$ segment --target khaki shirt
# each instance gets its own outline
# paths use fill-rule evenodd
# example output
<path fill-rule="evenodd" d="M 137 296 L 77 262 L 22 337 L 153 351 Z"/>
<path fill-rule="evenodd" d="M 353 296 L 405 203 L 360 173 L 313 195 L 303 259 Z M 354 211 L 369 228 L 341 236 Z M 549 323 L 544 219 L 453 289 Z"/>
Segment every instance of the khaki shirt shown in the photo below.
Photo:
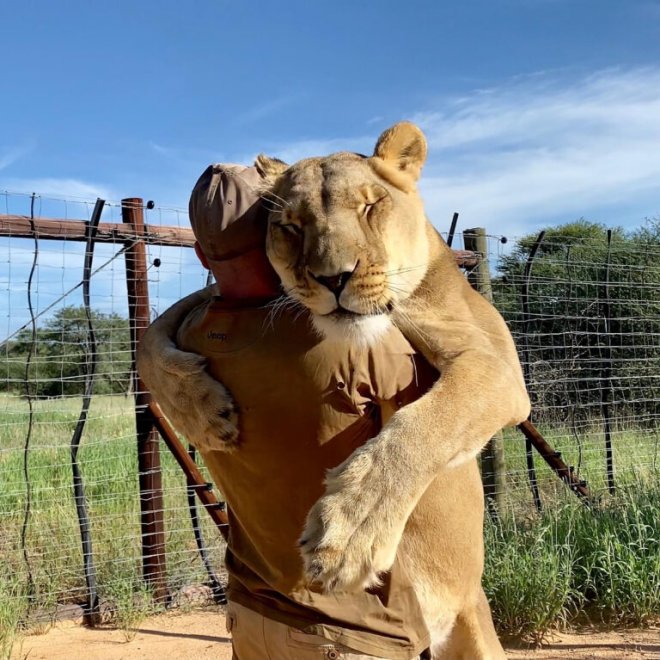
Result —
<path fill-rule="evenodd" d="M 310 508 L 324 492 L 324 472 L 337 465 L 382 428 L 381 413 L 391 414 L 396 408 L 419 397 L 436 376 L 425 362 L 416 363 L 413 349 L 394 327 L 374 348 L 352 348 L 320 338 L 311 327 L 309 318 L 296 312 L 278 312 L 267 307 L 237 306 L 216 298 L 192 311 L 178 332 L 179 347 L 207 356 L 209 372 L 230 390 L 239 408 L 239 448 L 233 452 L 205 451 L 202 455 L 211 475 L 227 501 L 230 524 L 226 561 L 231 599 L 270 618 L 311 633 L 318 634 L 363 653 L 408 660 L 428 646 L 429 638 L 415 593 L 402 563 L 397 561 L 378 590 L 324 594 L 311 590 L 304 580 L 298 544 Z"/>

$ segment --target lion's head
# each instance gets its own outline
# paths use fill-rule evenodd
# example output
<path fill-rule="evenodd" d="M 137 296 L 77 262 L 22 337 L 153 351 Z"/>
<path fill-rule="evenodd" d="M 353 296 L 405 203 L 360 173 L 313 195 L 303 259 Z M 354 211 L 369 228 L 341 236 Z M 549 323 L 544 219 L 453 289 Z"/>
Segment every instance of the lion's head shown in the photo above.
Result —
<path fill-rule="evenodd" d="M 421 130 L 412 124 L 403 122 L 393 126 L 380 136 L 371 158 L 343 151 L 326 157 L 305 159 L 290 166 L 277 159 L 259 156 L 255 164 L 265 180 L 268 196 L 272 203 L 266 244 L 268 257 L 280 278 L 286 294 L 301 303 L 311 311 L 315 327 L 326 336 L 373 340 L 389 326 L 389 314 L 403 300 L 410 296 L 425 275 L 429 257 L 425 213 L 415 185 L 426 157 L 426 141 Z"/>

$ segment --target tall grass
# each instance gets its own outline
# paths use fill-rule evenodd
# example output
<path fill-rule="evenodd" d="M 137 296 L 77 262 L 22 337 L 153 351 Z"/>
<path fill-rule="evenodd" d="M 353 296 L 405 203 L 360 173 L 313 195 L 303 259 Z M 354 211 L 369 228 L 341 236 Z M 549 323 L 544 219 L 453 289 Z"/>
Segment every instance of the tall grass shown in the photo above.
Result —
<path fill-rule="evenodd" d="M 26 436 L 28 419 L 26 402 L 14 397 L 0 397 L 0 625 L 0 659 L 3 644 L 8 646 L 15 628 L 36 616 L 42 618 L 54 614 L 59 604 L 84 602 L 85 587 L 80 536 L 73 497 L 69 445 L 80 407 L 80 398 L 36 401 L 28 463 L 32 495 L 25 545 L 30 568 L 24 559 L 21 536 L 27 493 L 23 472 L 23 445 Z M 94 397 L 79 456 L 90 513 L 93 548 L 101 600 L 114 610 L 120 623 L 130 617 L 137 617 L 147 600 L 139 588 L 141 571 L 140 512 L 135 424 L 131 397 Z M 175 591 L 186 585 L 205 582 L 206 575 L 198 557 L 186 501 L 184 475 L 163 446 L 162 457 L 168 579 L 170 588 Z M 204 531 L 216 567 L 222 566 L 223 544 L 218 532 L 200 510 Z"/>
<path fill-rule="evenodd" d="M 591 422 L 583 422 L 578 428 L 539 427 L 544 436 L 554 448 L 559 451 L 567 465 L 574 466 L 579 477 L 586 479 L 590 490 L 598 496 L 607 489 L 605 462 L 605 441 L 601 421 L 596 419 Z M 614 467 L 616 484 L 624 487 L 642 480 L 657 483 L 660 479 L 660 428 L 630 428 L 622 425 L 613 430 Z M 520 513 L 530 510 L 531 500 L 526 463 L 524 437 L 516 428 L 505 429 L 504 436 L 507 491 L 507 507 L 511 510 Z M 542 498 L 552 509 L 565 496 L 566 487 L 536 454 L 535 462 L 538 482 Z"/>
<path fill-rule="evenodd" d="M 27 607 L 27 603 L 24 586 L 20 584 L 16 578 L 10 574 L 0 574 L 0 659 L 8 658 L 12 650 L 18 628 L 21 620 L 21 616 Z"/>
<path fill-rule="evenodd" d="M 537 516 L 522 520 L 507 515 L 497 525 L 489 520 L 486 525 L 486 565 L 484 583 L 498 627 L 507 634 L 541 637 L 552 628 L 586 619 L 623 625 L 645 625 L 660 615 L 660 483 L 641 481 L 620 490 L 616 496 L 590 508 L 568 498 Z"/>

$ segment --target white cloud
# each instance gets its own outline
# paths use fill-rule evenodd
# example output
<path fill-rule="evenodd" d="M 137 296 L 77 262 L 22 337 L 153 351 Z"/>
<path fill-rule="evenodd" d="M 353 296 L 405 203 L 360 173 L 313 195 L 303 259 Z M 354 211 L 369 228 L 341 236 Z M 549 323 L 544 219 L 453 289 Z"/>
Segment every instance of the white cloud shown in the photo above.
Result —
<path fill-rule="evenodd" d="M 624 71 L 611 69 L 577 80 L 569 70 L 515 78 L 502 86 L 476 90 L 464 96 L 437 100 L 426 110 L 410 117 L 424 129 L 429 142 L 429 158 L 420 184 L 429 216 L 441 230 L 447 230 L 453 210 L 461 212 L 461 226 L 485 226 L 492 233 L 519 236 L 545 224 L 572 220 L 583 216 L 616 224 L 628 220 L 639 224 L 644 217 L 660 214 L 660 69 L 648 68 Z M 265 151 L 290 163 L 303 158 L 347 149 L 370 154 L 377 138 L 376 133 L 348 138 L 315 139 L 267 146 Z M 237 162 L 250 162 L 252 154 L 237 157 Z M 619 220 L 618 212 L 625 212 L 626 218 Z"/>
<path fill-rule="evenodd" d="M 585 215 L 595 219 L 609 208 L 624 206 L 639 209 L 639 220 L 660 210 L 660 69 L 640 69 L 631 71 L 608 70 L 567 85 L 543 76 L 537 76 L 440 103 L 439 107 L 412 117 L 425 131 L 429 140 L 429 159 L 421 185 L 430 217 L 443 224 L 453 210 L 458 210 L 468 225 L 485 225 L 491 232 L 518 235 L 562 216 L 567 221 Z M 642 199 L 654 199 L 655 207 L 641 209 Z"/>
<path fill-rule="evenodd" d="M 156 153 L 167 158 L 174 159 L 181 159 L 180 150 L 165 146 L 151 141 L 149 145 Z"/>
<path fill-rule="evenodd" d="M 64 200 L 79 200 L 92 201 L 99 197 L 108 200 L 119 198 L 110 187 L 105 185 L 71 178 L 46 178 L 29 179 L 15 178 L 0 179 L 0 190 L 7 191 L 11 193 L 28 194 L 36 193 L 41 196 Z"/>
<path fill-rule="evenodd" d="M 30 143 L 15 147 L 0 148 L 0 171 L 10 166 L 25 155 L 34 149 L 34 143 Z"/>
<path fill-rule="evenodd" d="M 237 116 L 234 121 L 235 125 L 239 126 L 259 121 L 274 114 L 296 102 L 299 102 L 302 97 L 301 95 L 292 95 L 290 96 L 285 96 L 268 100 L 263 103 L 249 109 Z"/>
<path fill-rule="evenodd" d="M 532 231 L 541 224 L 572 220 L 581 216 L 617 223 L 620 210 L 626 215 L 622 222 L 641 222 L 644 216 L 660 215 L 660 68 L 625 70 L 611 69 L 577 80 L 573 71 L 567 70 L 517 78 L 501 86 L 473 91 L 460 97 L 438 99 L 410 118 L 421 125 L 429 139 L 429 158 L 420 185 L 429 215 L 440 229 L 446 230 L 453 211 L 461 212 L 461 227 L 483 225 L 491 232 L 513 236 Z M 151 192 L 160 205 L 166 201 L 184 207 L 201 163 L 222 160 L 251 163 L 256 153 L 203 153 L 150 142 L 150 148 L 185 171 L 180 182 L 162 190 L 155 183 Z M 370 154 L 381 126 L 373 119 L 360 134 L 349 137 L 323 137 L 288 143 L 275 141 L 263 145 L 263 152 L 289 162 L 346 149 Z M 0 179 L 0 188 L 64 199 L 119 199 L 119 195 L 106 185 L 69 178 Z M 87 217 L 91 209 L 64 209 L 69 217 Z M 0 152 L 0 161 L 14 156 Z M 41 215 L 56 215 L 45 207 Z M 24 208 L 12 212 L 27 213 Z"/>

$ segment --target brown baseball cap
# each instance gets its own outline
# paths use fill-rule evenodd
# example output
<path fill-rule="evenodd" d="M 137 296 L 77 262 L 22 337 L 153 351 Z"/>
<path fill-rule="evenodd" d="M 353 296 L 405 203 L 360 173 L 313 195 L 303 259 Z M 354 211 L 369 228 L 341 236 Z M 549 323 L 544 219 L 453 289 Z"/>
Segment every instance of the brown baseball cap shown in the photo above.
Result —
<path fill-rule="evenodd" d="M 255 167 L 248 167 L 231 164 L 213 164 L 208 167 L 200 177 L 194 187 L 189 201 L 189 217 L 194 234 L 205 256 L 211 261 L 221 261 L 239 256 L 255 248 L 264 247 L 265 241 L 267 213 L 262 204 L 262 200 L 258 190 L 262 180 Z"/>

